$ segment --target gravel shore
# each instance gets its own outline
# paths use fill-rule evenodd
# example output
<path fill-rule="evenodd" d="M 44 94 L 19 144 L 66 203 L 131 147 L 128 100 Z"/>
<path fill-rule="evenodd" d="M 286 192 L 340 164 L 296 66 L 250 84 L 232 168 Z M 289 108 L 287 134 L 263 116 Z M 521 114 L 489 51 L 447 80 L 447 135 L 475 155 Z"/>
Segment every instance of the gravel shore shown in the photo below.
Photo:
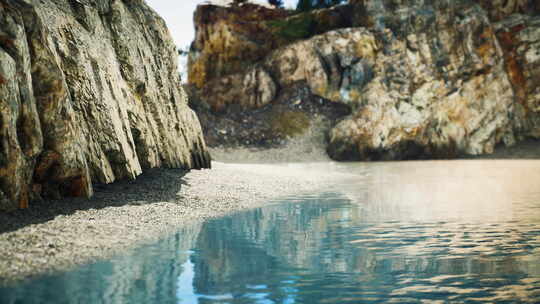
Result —
<path fill-rule="evenodd" d="M 97 187 L 95 195 L 91 200 L 75 199 L 39 203 L 26 210 L 22 210 L 11 213 L 0 213 L 0 284 L 5 285 L 36 275 L 69 269 L 73 266 L 108 257 L 175 232 L 184 225 L 248 208 L 252 208 L 271 203 L 273 199 L 302 192 L 318 191 L 327 186 L 334 177 L 327 175 L 317 164 L 297 166 L 291 165 L 226 164 L 213 162 L 213 170 L 192 171 L 187 173 L 181 170 L 163 169 L 150 170 L 136 180 Z"/>
<path fill-rule="evenodd" d="M 136 180 L 120 182 L 110 185 L 97 185 L 93 199 L 66 199 L 58 201 L 47 201 L 32 205 L 30 209 L 7 213 L 0 213 L 0 285 L 10 284 L 36 275 L 69 269 L 77 265 L 112 256 L 175 232 L 183 226 L 244 209 L 259 207 L 280 198 L 296 194 L 323 191 L 348 175 L 327 167 L 340 165 L 330 162 L 318 149 L 305 151 L 302 145 L 288 149 L 290 153 L 270 151 L 255 153 L 249 150 L 223 151 L 212 151 L 214 155 L 227 160 L 238 159 L 253 163 L 265 161 L 300 161 L 302 155 L 309 155 L 318 162 L 297 164 L 230 164 L 214 162 L 213 169 L 188 172 L 170 169 L 155 169 L 147 171 Z M 465 158 L 498 159 L 518 158 L 525 159 L 540 159 L 540 141 L 526 141 L 513 147 L 498 149 L 491 155 Z"/>

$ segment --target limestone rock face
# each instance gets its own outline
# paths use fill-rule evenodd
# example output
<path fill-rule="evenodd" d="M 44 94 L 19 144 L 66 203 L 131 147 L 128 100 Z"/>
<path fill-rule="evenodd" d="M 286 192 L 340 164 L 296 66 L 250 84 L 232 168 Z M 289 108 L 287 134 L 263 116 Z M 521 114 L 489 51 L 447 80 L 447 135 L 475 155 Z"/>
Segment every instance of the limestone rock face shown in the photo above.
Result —
<path fill-rule="evenodd" d="M 459 155 L 491 153 L 497 144 L 510 145 L 526 137 L 540 137 L 539 97 L 540 84 L 539 1 L 520 0 L 498 1 L 470 0 L 441 1 L 405 0 L 351 0 L 348 5 L 338 6 L 335 10 L 346 9 L 351 12 L 341 15 L 347 28 L 331 27 L 317 35 L 291 41 L 239 70 L 209 80 L 209 86 L 203 90 L 208 106 L 216 112 L 237 108 L 242 110 L 272 107 L 283 91 L 295 87 L 308 89 L 310 93 L 334 103 L 344 104 L 352 109 L 352 113 L 329 130 L 327 151 L 332 158 L 339 160 L 377 160 L 454 157 Z M 324 15 L 323 9 L 315 14 Z"/>
<path fill-rule="evenodd" d="M 241 6 L 235 5 L 227 7 L 209 4 L 203 4 L 198 6 L 194 16 L 196 36 L 191 48 L 189 59 L 189 82 L 201 88 L 211 79 L 242 70 L 246 65 L 261 59 L 271 50 L 277 47 L 279 42 L 266 36 L 271 35 L 267 22 L 282 18 L 287 14 L 283 11 L 269 8 L 249 3 Z"/>
<path fill-rule="evenodd" d="M 312 92 L 331 101 L 349 104 L 358 98 L 358 93 L 364 84 L 370 81 L 372 76 L 372 71 L 369 63 L 375 55 L 378 47 L 374 37 L 371 33 L 363 28 L 348 28 L 328 32 L 324 34 L 316 36 L 311 39 L 292 44 L 276 52 L 266 59 L 264 66 L 269 70 L 281 87 L 290 86 L 297 82 L 306 82 Z"/>
<path fill-rule="evenodd" d="M 245 73 L 240 73 L 221 77 L 209 83 L 202 95 L 212 97 L 207 99 L 211 104 L 214 109 L 220 110 L 232 104 L 238 104 L 245 108 L 257 108 L 265 105 L 271 102 L 276 97 L 276 84 L 265 68 L 257 67 Z"/>
<path fill-rule="evenodd" d="M 380 32 L 375 32 L 377 36 L 376 43 L 380 48 L 370 64 L 374 77 L 361 91 L 356 113 L 340 123 L 331 131 L 328 151 L 331 157 L 338 159 L 402 159 L 422 157 L 449 157 L 459 153 L 478 154 L 492 152 L 496 143 L 504 142 L 509 144 L 515 142 L 511 119 L 514 114 L 514 103 L 512 87 L 504 69 L 504 56 L 499 46 L 492 26 L 485 12 L 477 7 L 456 1 L 450 8 L 442 4 L 410 6 L 397 12 L 375 9 L 370 15 L 380 14 Z"/>
<path fill-rule="evenodd" d="M 528 14 L 532 15 L 540 13 L 540 2 L 533 0 L 468 0 L 469 2 L 479 4 L 487 13 L 491 21 L 499 21 L 513 14 Z M 349 3 L 362 7 L 370 7 L 378 9 L 379 11 L 384 10 L 388 10 L 403 9 L 403 8 L 417 5 L 422 2 L 415 0 L 349 0 Z M 441 1 L 448 3 L 444 5 L 452 6 L 454 1 Z M 437 1 L 424 1 L 424 3 L 428 5 Z"/>
<path fill-rule="evenodd" d="M 196 115 L 188 107 L 185 93 L 179 86 L 175 48 L 164 22 L 141 0 L 120 1 L 104 0 L 63 0 L 45 1 L 23 0 L 0 0 L 0 210 L 27 206 L 29 200 L 41 197 L 58 198 L 64 196 L 91 196 L 93 182 L 110 183 L 118 179 L 133 179 L 146 168 L 161 167 L 200 168 L 209 166 L 209 158 Z"/>
<path fill-rule="evenodd" d="M 291 44 L 272 53 L 257 65 L 243 72 L 221 77 L 210 83 L 205 91 L 207 95 L 212 97 L 211 101 L 213 107 L 218 110 L 224 107 L 236 104 L 248 109 L 257 109 L 270 103 L 276 98 L 277 88 L 290 87 L 299 82 L 306 83 L 312 92 L 328 100 L 347 103 L 358 98 L 359 91 L 364 83 L 369 81 L 372 76 L 371 67 L 366 63 L 373 58 L 377 47 L 374 36 L 364 29 L 350 28 L 328 32 L 310 39 Z"/>
<path fill-rule="evenodd" d="M 229 6 L 221 6 L 209 3 L 203 3 L 197 7 L 194 17 L 196 35 L 190 49 L 188 71 L 189 83 L 200 89 L 210 90 L 209 95 L 222 91 L 212 91 L 214 84 L 210 81 L 226 76 L 241 72 L 261 61 L 274 50 L 298 40 L 304 39 L 333 29 L 348 27 L 352 24 L 352 10 L 347 6 L 324 10 L 320 10 L 293 15 L 288 11 L 280 9 L 275 9 L 253 3 L 247 2 L 243 4 L 233 4 Z M 221 108 L 229 102 L 221 102 L 227 97 L 212 101 L 216 108 Z M 225 81 L 235 81 L 235 79 Z"/>
<path fill-rule="evenodd" d="M 540 16 L 531 16 L 516 14 L 494 24 L 495 31 L 504 54 L 504 63 L 507 74 L 513 87 L 516 105 L 517 115 L 520 119 L 514 120 L 515 126 L 519 133 L 530 137 L 540 138 L 540 23 Z"/>
<path fill-rule="evenodd" d="M 516 15 L 494 27 L 486 12 L 468 1 L 440 2 L 428 5 L 421 2 L 381 6 L 381 1 L 372 1 L 366 5 L 368 15 L 377 20 L 374 32 L 380 49 L 372 64 L 375 77 L 362 90 L 355 114 L 339 123 L 330 133 L 328 152 L 334 159 L 349 160 L 365 160 L 452 157 L 462 154 L 476 154 L 492 153 L 496 144 L 502 143 L 510 145 L 523 136 L 538 136 L 537 117 L 534 107 L 538 88 L 537 74 L 538 26 L 535 22 L 536 18 Z M 518 12 L 520 6 L 516 5 L 513 10 Z"/>
<path fill-rule="evenodd" d="M 490 17 L 491 21 L 499 21 L 513 14 L 523 14 L 534 15 L 540 13 L 540 2 L 536 0 L 474 0 L 479 4 L 486 10 Z"/>

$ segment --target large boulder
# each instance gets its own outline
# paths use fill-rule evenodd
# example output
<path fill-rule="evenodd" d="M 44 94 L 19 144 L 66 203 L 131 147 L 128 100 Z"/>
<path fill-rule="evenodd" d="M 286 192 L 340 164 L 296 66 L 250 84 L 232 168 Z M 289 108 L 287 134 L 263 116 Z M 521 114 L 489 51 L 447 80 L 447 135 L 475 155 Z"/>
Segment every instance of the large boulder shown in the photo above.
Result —
<path fill-rule="evenodd" d="M 288 45 L 270 54 L 256 65 L 241 72 L 221 77 L 211 81 L 205 91 L 211 105 L 219 109 L 235 104 L 245 109 L 254 109 L 262 107 L 274 101 L 277 96 L 277 89 L 291 87 L 298 82 L 305 83 L 312 93 L 331 101 L 348 103 L 359 98 L 359 92 L 364 84 L 371 80 L 372 74 L 371 66 L 367 63 L 373 60 L 377 47 L 374 35 L 362 28 L 349 28 L 332 31 Z"/>
<path fill-rule="evenodd" d="M 392 9 L 368 8 L 371 16 L 377 16 L 378 23 L 373 33 L 379 50 L 369 63 L 375 77 L 362 89 L 354 114 L 341 122 L 331 131 L 328 152 L 332 158 L 349 160 L 362 159 L 369 160 L 450 157 L 463 153 L 472 154 L 491 153 L 497 143 L 513 143 L 515 139 L 512 119 L 516 113 L 514 105 L 514 93 L 504 67 L 504 56 L 487 15 L 482 9 L 465 1 L 456 1 L 451 5 L 441 1 L 427 6 L 419 1 L 417 5 L 397 6 Z"/>
<path fill-rule="evenodd" d="M 188 107 L 185 93 L 179 86 L 176 50 L 163 20 L 141 0 L 63 0 L 45 1 L 23 0 L 0 0 L 0 209 L 11 209 L 28 206 L 28 201 L 42 197 L 57 198 L 64 196 L 91 196 L 93 182 L 110 183 L 119 179 L 133 179 L 146 168 L 158 167 L 191 168 L 208 167 L 210 160 L 196 115 Z"/>

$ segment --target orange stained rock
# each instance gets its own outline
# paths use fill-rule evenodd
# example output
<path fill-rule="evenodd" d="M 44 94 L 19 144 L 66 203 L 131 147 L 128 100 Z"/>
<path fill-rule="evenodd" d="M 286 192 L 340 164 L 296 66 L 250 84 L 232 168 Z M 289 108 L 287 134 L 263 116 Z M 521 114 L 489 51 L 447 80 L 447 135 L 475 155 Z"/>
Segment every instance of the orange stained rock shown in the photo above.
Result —
<path fill-rule="evenodd" d="M 61 156 L 59 153 L 52 151 L 48 151 L 43 153 L 41 158 L 36 167 L 34 173 L 35 179 L 39 181 L 43 180 L 47 178 L 47 174 L 50 168 L 59 163 Z"/>
<path fill-rule="evenodd" d="M 516 33 L 524 29 L 523 25 L 514 26 L 510 31 L 502 31 L 497 34 L 499 41 L 505 52 L 505 69 L 506 69 L 518 100 L 523 107 L 528 108 L 526 100 L 526 78 L 524 74 L 523 69 L 518 59 L 518 55 L 516 53 L 516 45 L 515 33 Z"/>
<path fill-rule="evenodd" d="M 90 193 L 89 184 L 85 176 L 80 176 L 75 178 L 71 181 L 71 182 L 69 190 L 69 194 L 70 196 L 81 197 L 89 197 Z"/>
<path fill-rule="evenodd" d="M 19 208 L 21 209 L 25 209 L 29 207 L 28 191 L 23 191 L 21 194 L 19 201 Z"/>
<path fill-rule="evenodd" d="M 484 31 L 480 35 L 479 39 L 482 43 L 477 47 L 477 51 L 479 55 L 482 59 L 485 65 L 486 64 L 487 64 L 493 55 L 494 51 L 494 46 L 493 42 L 494 40 L 493 36 L 493 32 L 490 27 L 486 27 Z"/>

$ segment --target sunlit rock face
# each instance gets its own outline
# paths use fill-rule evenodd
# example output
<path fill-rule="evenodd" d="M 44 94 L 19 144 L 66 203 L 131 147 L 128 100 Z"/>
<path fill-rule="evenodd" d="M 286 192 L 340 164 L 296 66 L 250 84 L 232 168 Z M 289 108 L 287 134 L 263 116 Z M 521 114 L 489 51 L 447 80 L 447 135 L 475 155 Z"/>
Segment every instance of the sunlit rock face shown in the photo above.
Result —
<path fill-rule="evenodd" d="M 478 154 L 491 153 L 497 144 L 511 145 L 522 136 L 538 136 L 537 117 L 534 105 L 537 101 L 538 89 L 537 55 L 538 51 L 538 24 L 533 16 L 513 15 L 493 26 L 485 9 L 466 1 L 441 1 L 427 4 L 423 1 L 374 1 L 366 1 L 367 14 L 372 20 L 374 31 L 380 49 L 373 63 L 374 79 L 362 90 L 356 113 L 341 122 L 331 131 L 328 152 L 335 159 L 364 160 L 454 157 L 461 154 Z M 492 2 L 489 13 L 501 17 L 524 10 L 529 3 L 506 1 L 507 8 Z"/>
<path fill-rule="evenodd" d="M 492 21 L 499 21 L 513 14 L 527 14 L 532 15 L 540 13 L 540 3 L 535 0 L 467 0 L 467 2 L 479 4 L 486 12 Z M 388 10 L 401 9 L 405 7 L 418 5 L 423 3 L 428 4 L 435 4 L 436 2 L 445 3 L 448 5 L 452 5 L 454 1 L 450 0 L 434 1 L 402 0 L 349 0 L 349 3 L 360 6 L 383 8 Z"/>
<path fill-rule="evenodd" d="M 219 96 L 231 104 L 239 104 L 247 108 L 259 108 L 272 102 L 276 98 L 278 88 L 290 87 L 299 82 L 306 83 L 312 92 L 331 101 L 349 103 L 354 100 L 358 99 L 362 85 L 370 81 L 373 73 L 372 66 L 368 63 L 373 61 L 377 47 L 374 35 L 362 28 L 349 28 L 332 31 L 286 46 L 268 56 L 256 66 L 243 72 L 225 76 L 215 80 L 207 90 L 210 96 Z"/>
<path fill-rule="evenodd" d="M 66 196 L 91 196 L 92 182 L 109 183 L 119 179 L 133 179 L 146 168 L 163 167 L 199 168 L 209 166 L 209 158 L 196 115 L 188 108 L 185 94 L 179 86 L 175 48 L 164 22 L 142 1 L 119 1 L 99 0 L 77 1 L 60 0 L 50 1 L 15 0 L 0 0 L 0 210 L 27 206 L 29 200 L 42 197 L 55 198 Z"/>
<path fill-rule="evenodd" d="M 279 99 L 280 92 L 304 82 L 310 93 L 332 102 L 348 105 L 353 112 L 329 130 L 327 151 L 332 158 L 339 160 L 382 160 L 455 157 L 464 154 L 478 154 L 491 153 L 497 144 L 511 145 L 527 136 L 540 137 L 538 110 L 539 92 L 539 5 L 534 1 L 521 0 L 501 1 L 465 0 L 449 1 L 390 0 L 357 0 L 333 9 L 349 12 L 341 15 L 343 20 L 302 39 L 274 44 L 281 47 L 253 62 L 217 77 L 210 77 L 203 94 L 210 108 L 217 112 L 235 107 L 243 110 L 270 107 Z M 244 56 L 242 51 L 234 52 L 240 59 Z M 272 41 L 276 36 L 268 35 L 265 39 Z M 195 44 L 201 50 L 201 40 L 197 40 Z M 318 10 L 316 14 L 323 15 L 325 10 Z"/>
<path fill-rule="evenodd" d="M 320 10 L 294 15 L 290 12 L 253 3 L 248 2 L 240 5 L 221 6 L 209 3 L 199 5 L 194 15 L 195 39 L 191 46 L 189 57 L 188 72 L 189 83 L 202 91 L 202 96 L 208 96 L 205 100 L 214 110 L 219 111 L 232 104 L 240 104 L 246 107 L 259 107 L 268 103 L 276 98 L 276 89 L 273 77 L 265 68 L 257 68 L 258 64 L 276 49 L 332 29 L 350 27 L 352 23 L 352 12 L 348 6 L 324 10 Z M 254 96 L 245 96 L 247 93 Z"/>
<path fill-rule="evenodd" d="M 191 48 L 189 59 L 189 82 L 201 88 L 211 79 L 242 70 L 246 65 L 261 59 L 273 49 L 279 46 L 279 42 L 273 39 L 267 39 L 271 34 L 267 23 L 284 17 L 286 12 L 248 3 L 244 5 L 221 6 L 212 4 L 203 4 L 198 6 L 194 16 L 196 36 Z"/>
<path fill-rule="evenodd" d="M 466 2 L 455 1 L 450 5 L 441 1 L 433 5 L 411 4 L 402 7 L 397 5 L 392 9 L 383 9 L 375 3 L 368 5 L 368 12 L 376 21 L 374 34 L 378 48 L 369 65 L 375 77 L 362 89 L 356 104 L 357 113 L 339 123 L 330 133 L 329 155 L 337 159 L 401 159 L 425 157 L 450 157 L 460 153 L 479 154 L 492 152 L 495 145 L 501 142 L 514 143 L 514 135 L 511 120 L 514 114 L 514 96 L 511 84 L 504 69 L 504 56 L 499 46 L 491 23 L 483 10 Z"/>

